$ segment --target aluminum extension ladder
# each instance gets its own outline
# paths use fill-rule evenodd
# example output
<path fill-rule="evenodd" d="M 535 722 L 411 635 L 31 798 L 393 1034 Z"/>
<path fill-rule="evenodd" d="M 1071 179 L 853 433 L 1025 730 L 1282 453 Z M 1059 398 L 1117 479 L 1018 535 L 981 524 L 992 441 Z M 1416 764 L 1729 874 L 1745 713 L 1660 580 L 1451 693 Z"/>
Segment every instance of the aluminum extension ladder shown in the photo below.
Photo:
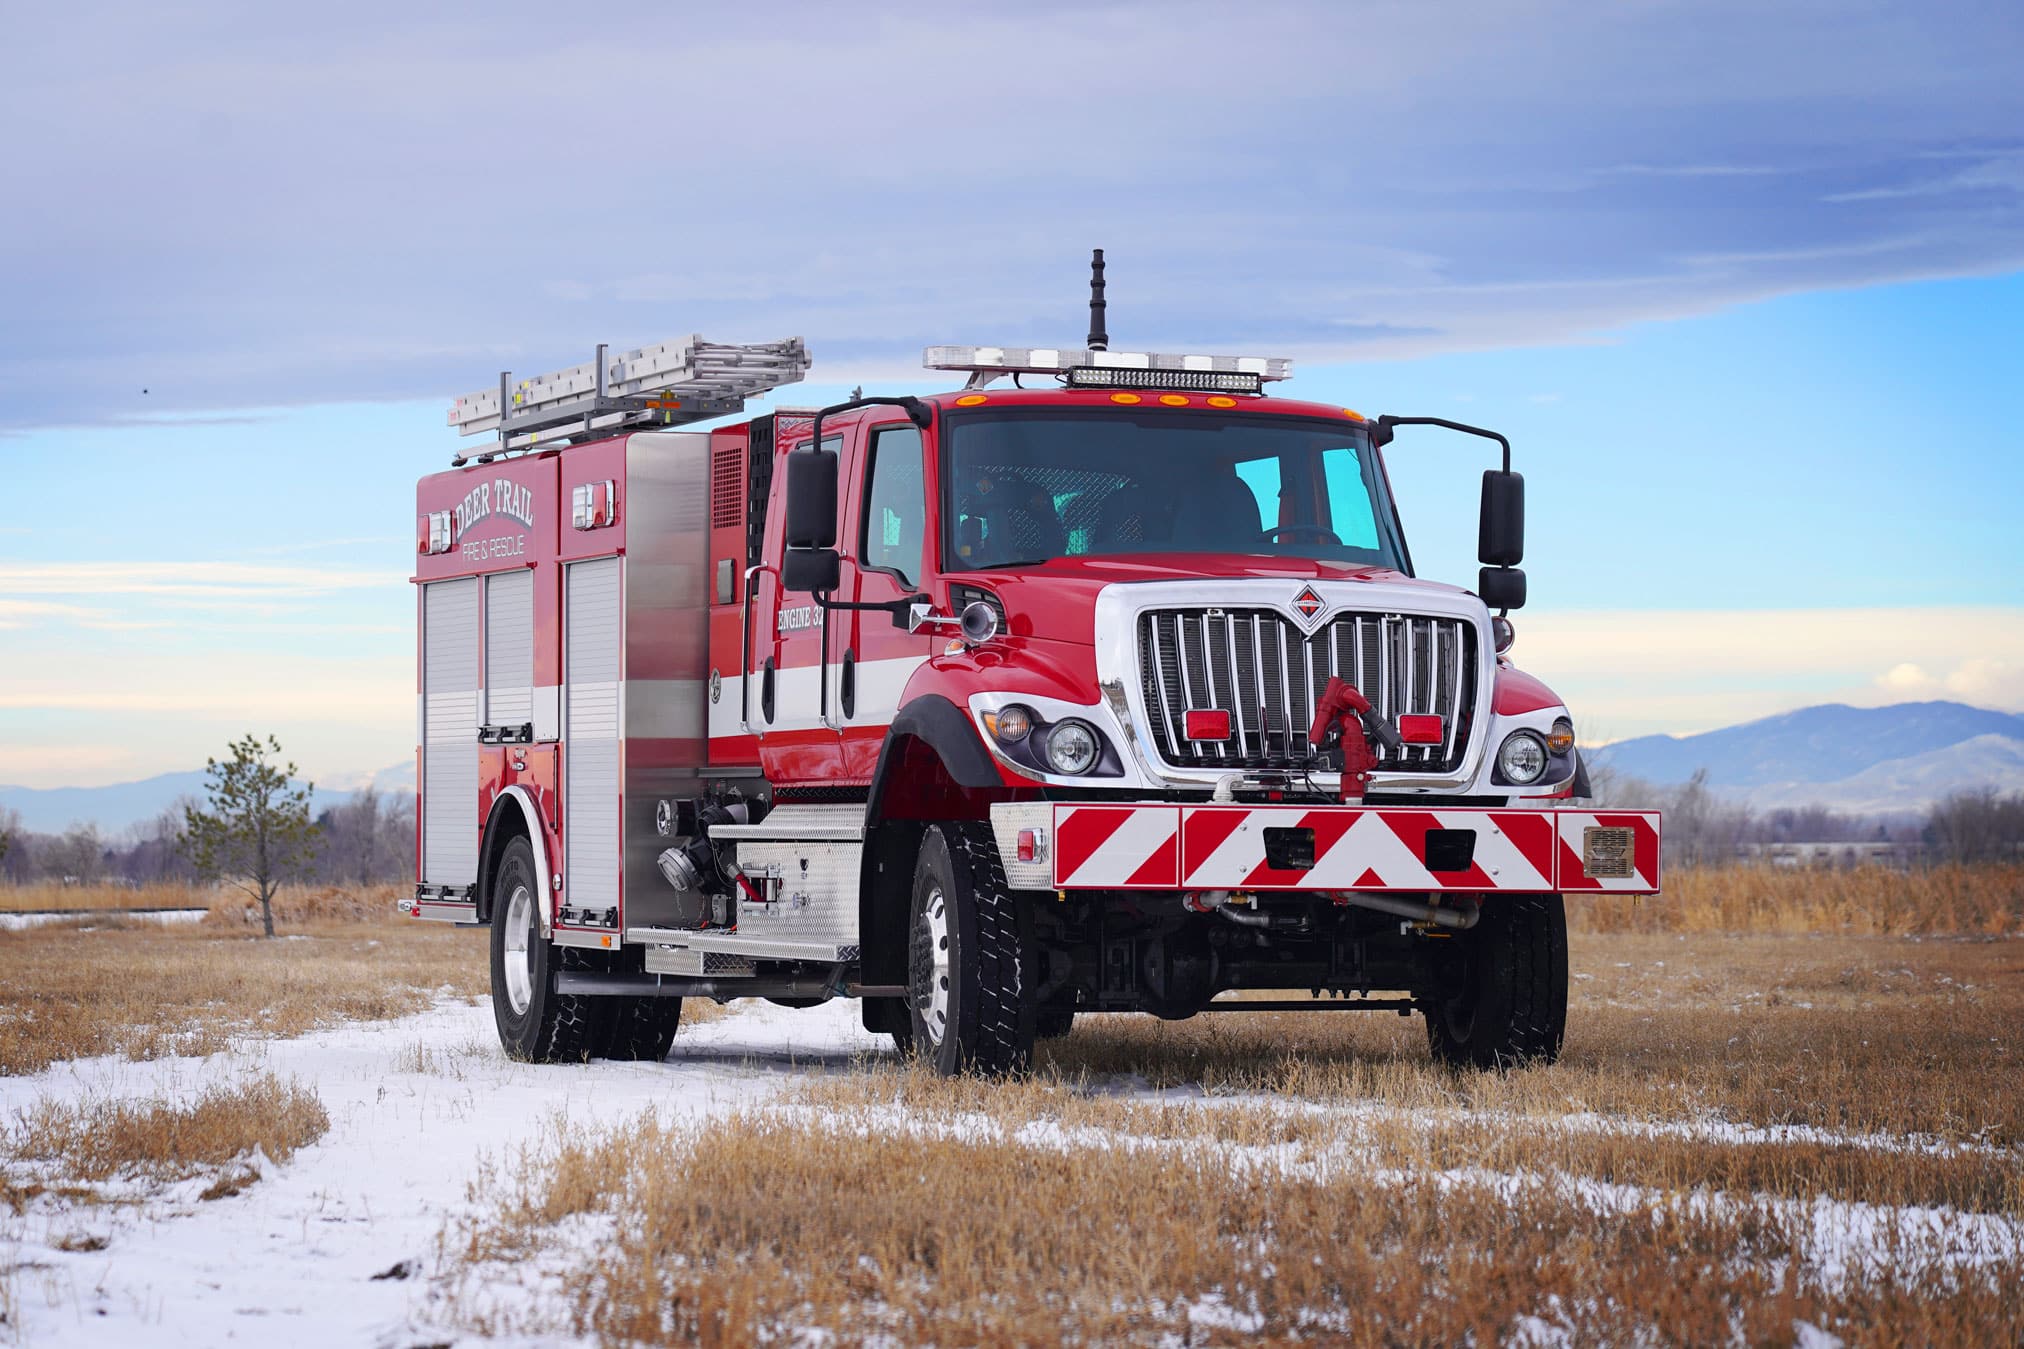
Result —
<path fill-rule="evenodd" d="M 672 426 L 742 411 L 745 399 L 803 379 L 811 360 L 802 338 L 755 344 L 711 343 L 699 335 L 663 342 L 612 357 L 601 343 L 593 361 L 514 383 L 510 372 L 501 372 L 498 388 L 458 397 L 448 413 L 448 424 L 464 436 L 497 431 L 499 446 L 478 456 L 482 460 L 499 453 L 550 446 L 637 426 Z"/>

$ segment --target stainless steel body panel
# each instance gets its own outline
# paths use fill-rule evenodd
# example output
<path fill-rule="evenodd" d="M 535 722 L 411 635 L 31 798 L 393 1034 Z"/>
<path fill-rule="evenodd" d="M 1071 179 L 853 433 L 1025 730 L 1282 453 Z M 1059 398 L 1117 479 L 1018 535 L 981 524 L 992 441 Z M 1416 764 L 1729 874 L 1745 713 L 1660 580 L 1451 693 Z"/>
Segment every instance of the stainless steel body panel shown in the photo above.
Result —
<path fill-rule="evenodd" d="M 621 512 L 626 544 L 623 584 L 624 638 L 621 699 L 624 757 L 622 838 L 606 856 L 623 858 L 626 926 L 688 927 L 704 919 L 703 898 L 674 891 L 660 874 L 655 858 L 675 840 L 661 836 L 654 825 L 657 801 L 701 795 L 708 754 L 709 492 L 709 436 L 703 433 L 638 433 L 627 438 Z"/>
<path fill-rule="evenodd" d="M 859 944 L 859 890 L 862 844 L 790 840 L 774 842 L 744 842 L 737 846 L 737 863 L 748 877 L 772 876 L 771 883 L 757 883 L 760 890 L 770 896 L 770 902 L 755 903 L 740 890 L 736 905 L 739 945 L 734 949 L 760 956 L 780 949 L 817 947 L 837 953 L 823 958 L 847 959 L 841 952 L 849 949 L 853 958 Z"/>

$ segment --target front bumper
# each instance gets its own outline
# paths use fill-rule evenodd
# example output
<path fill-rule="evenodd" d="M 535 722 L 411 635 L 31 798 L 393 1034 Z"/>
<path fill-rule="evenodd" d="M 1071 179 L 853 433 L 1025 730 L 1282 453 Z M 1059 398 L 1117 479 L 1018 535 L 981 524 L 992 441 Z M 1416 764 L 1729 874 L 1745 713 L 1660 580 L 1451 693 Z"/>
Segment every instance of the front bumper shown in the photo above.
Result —
<path fill-rule="evenodd" d="M 1017 803 L 993 805 L 992 822 L 1009 884 L 1026 889 L 1147 891 L 1569 893 L 1655 894 L 1660 888 L 1661 815 L 1658 811 L 1441 809 L 1328 805 L 1187 804 L 1146 802 L 1121 804 Z"/>

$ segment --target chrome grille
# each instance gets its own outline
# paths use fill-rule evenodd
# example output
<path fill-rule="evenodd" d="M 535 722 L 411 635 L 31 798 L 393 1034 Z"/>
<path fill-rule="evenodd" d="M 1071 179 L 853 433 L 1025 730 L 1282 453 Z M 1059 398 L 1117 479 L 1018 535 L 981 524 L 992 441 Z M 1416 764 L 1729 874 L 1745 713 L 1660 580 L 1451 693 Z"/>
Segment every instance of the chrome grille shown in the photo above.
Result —
<path fill-rule="evenodd" d="M 1309 637 L 1277 610 L 1258 608 L 1150 609 L 1139 616 L 1137 639 L 1142 698 L 1158 754 L 1168 766 L 1184 768 L 1259 768 L 1304 762 L 1309 754 L 1307 735 L 1321 690 L 1332 674 L 1359 688 L 1389 723 L 1403 714 L 1436 714 L 1445 721 L 1442 745 L 1408 745 L 1398 754 L 1379 749 L 1381 768 L 1402 772 L 1451 772 L 1459 767 L 1475 702 L 1476 633 L 1473 624 L 1454 618 L 1350 612 L 1339 614 Z M 1183 714 L 1190 710 L 1220 709 L 1231 713 L 1232 735 L 1229 741 L 1188 741 Z"/>

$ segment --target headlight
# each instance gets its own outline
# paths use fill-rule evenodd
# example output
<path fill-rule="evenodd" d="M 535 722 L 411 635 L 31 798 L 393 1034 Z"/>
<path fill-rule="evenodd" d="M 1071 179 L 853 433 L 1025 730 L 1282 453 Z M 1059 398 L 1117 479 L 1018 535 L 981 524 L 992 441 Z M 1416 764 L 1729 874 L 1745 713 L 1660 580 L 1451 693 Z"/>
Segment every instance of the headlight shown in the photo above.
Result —
<path fill-rule="evenodd" d="M 1565 718 L 1554 720 L 1546 742 L 1549 749 L 1555 755 L 1565 754 L 1575 744 L 1575 734 L 1571 721 Z"/>
<path fill-rule="evenodd" d="M 1095 730 L 1081 720 L 1069 719 L 1057 724 L 1048 732 L 1046 750 L 1048 760 L 1055 773 L 1065 776 L 1083 776 L 1095 767 L 1100 753 L 1100 742 Z"/>
<path fill-rule="evenodd" d="M 986 712 L 983 717 L 987 727 L 993 736 L 1002 743 L 1015 743 L 1024 739 L 1030 732 L 1032 725 L 1032 713 L 1024 706 L 1013 704 L 994 712 Z"/>
<path fill-rule="evenodd" d="M 1517 731 L 1507 737 L 1498 751 L 1498 766 L 1508 781 L 1516 785 L 1527 785 L 1539 779 L 1546 769 L 1548 757 L 1545 745 L 1536 735 L 1528 731 Z"/>

